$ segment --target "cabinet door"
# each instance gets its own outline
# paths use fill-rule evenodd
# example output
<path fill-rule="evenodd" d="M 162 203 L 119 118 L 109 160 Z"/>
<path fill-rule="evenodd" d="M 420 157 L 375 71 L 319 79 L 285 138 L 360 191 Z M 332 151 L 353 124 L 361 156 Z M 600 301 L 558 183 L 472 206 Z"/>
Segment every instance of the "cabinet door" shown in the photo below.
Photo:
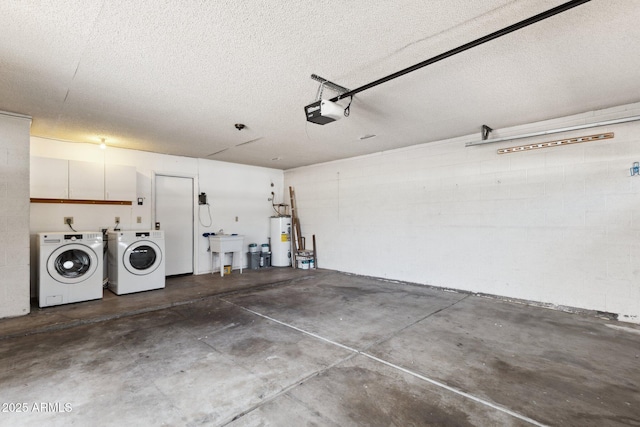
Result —
<path fill-rule="evenodd" d="M 130 166 L 107 164 L 105 167 L 105 200 L 133 201 L 136 199 L 137 191 L 137 172 L 135 167 Z"/>
<path fill-rule="evenodd" d="M 43 198 L 64 199 L 68 199 L 68 160 L 32 156 L 30 159 L 30 196 L 33 198 Z"/>
<path fill-rule="evenodd" d="M 69 162 L 69 199 L 76 199 L 104 200 L 104 165 L 100 163 L 87 162 L 71 160 Z"/>

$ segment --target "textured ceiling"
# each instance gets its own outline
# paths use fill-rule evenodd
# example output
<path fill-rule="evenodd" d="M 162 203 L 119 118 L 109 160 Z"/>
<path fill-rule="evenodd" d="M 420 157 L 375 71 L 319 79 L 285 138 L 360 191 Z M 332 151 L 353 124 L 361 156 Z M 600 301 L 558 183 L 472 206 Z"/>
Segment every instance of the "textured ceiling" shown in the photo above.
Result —
<path fill-rule="evenodd" d="M 374 2 L 362 0 L 269 1 L 121 0 L 3 0 L 0 4 L 0 110 L 33 116 L 32 135 L 77 142 L 99 142 L 102 137 L 112 146 L 285 169 L 479 132 L 483 123 L 498 128 L 640 101 L 640 0 L 594 0 L 539 23 L 358 94 L 352 104 L 350 117 L 322 126 L 306 122 L 303 107 L 313 101 L 319 84 L 309 78 L 313 72 L 351 90 L 563 3 L 559 0 L 413 0 Z M 238 132 L 233 124 L 244 123 L 247 128 Z M 365 134 L 376 134 L 375 138 L 359 140 Z"/>

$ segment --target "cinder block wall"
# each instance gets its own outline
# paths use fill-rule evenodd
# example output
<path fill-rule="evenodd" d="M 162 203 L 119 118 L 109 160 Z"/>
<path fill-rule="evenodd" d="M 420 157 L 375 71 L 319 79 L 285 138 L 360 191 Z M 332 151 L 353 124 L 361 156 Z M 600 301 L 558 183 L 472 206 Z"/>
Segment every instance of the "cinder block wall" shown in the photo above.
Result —
<path fill-rule="evenodd" d="M 30 118 L 0 112 L 0 318 L 24 315 L 30 312 L 29 259 L 29 144 Z"/>
<path fill-rule="evenodd" d="M 319 267 L 366 275 L 620 314 L 619 319 L 640 324 L 640 177 L 630 177 L 629 169 L 634 161 L 640 161 L 640 121 L 521 140 L 465 148 L 465 142 L 480 140 L 480 134 L 345 160 L 285 171 L 285 187 L 294 186 L 304 236 L 317 235 Z M 514 135 L 640 114 L 640 103 L 503 130 L 493 137 Z M 497 155 L 497 148 L 614 131 L 614 139 L 525 152 Z"/>

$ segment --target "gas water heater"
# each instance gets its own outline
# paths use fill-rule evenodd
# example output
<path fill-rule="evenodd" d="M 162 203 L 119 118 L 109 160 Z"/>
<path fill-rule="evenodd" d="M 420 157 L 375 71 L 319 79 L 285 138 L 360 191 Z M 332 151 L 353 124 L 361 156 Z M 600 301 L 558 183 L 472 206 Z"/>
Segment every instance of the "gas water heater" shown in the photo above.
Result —
<path fill-rule="evenodd" d="M 274 216 L 270 218 L 271 265 L 277 267 L 285 267 L 291 265 L 291 216 Z"/>

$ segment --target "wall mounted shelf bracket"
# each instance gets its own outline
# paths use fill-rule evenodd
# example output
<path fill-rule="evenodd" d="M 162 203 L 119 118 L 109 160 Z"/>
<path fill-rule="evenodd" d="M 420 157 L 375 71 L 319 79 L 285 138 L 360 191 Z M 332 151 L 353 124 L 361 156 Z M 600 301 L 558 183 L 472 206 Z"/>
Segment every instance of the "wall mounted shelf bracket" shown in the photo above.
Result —
<path fill-rule="evenodd" d="M 482 125 L 482 130 L 481 132 L 482 136 L 482 140 L 487 140 L 490 134 L 493 130 L 493 129 L 486 125 Z"/>

